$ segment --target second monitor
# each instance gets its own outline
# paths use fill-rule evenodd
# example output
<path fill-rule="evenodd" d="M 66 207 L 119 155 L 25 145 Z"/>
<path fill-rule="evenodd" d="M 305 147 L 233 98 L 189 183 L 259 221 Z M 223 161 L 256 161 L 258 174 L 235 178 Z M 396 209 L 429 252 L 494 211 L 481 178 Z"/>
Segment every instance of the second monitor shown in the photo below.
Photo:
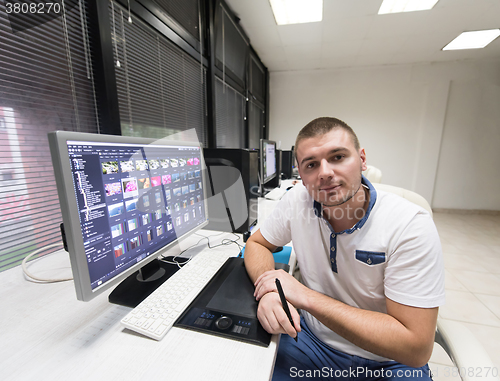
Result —
<path fill-rule="evenodd" d="M 271 140 L 261 139 L 260 142 L 259 167 L 260 186 L 261 190 L 261 196 L 263 196 L 271 189 L 277 187 L 271 180 L 278 178 L 277 157 L 276 142 Z"/>

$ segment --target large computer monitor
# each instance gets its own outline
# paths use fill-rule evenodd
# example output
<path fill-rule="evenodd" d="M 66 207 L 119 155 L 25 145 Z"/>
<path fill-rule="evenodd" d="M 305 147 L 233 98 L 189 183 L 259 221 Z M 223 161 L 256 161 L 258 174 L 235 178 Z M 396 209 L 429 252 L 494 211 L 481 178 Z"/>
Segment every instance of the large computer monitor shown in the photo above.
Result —
<path fill-rule="evenodd" d="M 271 140 L 261 139 L 260 142 L 260 153 L 259 157 L 260 165 L 260 179 L 262 187 L 271 180 L 277 176 L 276 150 L 276 142 Z"/>
<path fill-rule="evenodd" d="M 167 266 L 157 258 L 183 239 L 208 224 L 208 211 L 206 199 L 205 165 L 200 142 L 183 142 L 164 139 L 156 140 L 151 139 L 57 131 L 48 135 L 55 174 L 68 250 L 70 257 L 77 297 L 86 302 L 123 280 L 109 297 L 111 302 L 132 306 L 136 305 L 169 277 Z"/>

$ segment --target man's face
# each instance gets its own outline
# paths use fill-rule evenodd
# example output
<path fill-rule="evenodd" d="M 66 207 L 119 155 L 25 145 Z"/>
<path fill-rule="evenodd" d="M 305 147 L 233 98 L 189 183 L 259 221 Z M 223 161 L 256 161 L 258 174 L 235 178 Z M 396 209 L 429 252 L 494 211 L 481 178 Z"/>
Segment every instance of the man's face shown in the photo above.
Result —
<path fill-rule="evenodd" d="M 318 202 L 328 205 L 336 205 L 349 199 L 359 188 L 361 181 L 361 172 L 366 169 L 366 157 L 364 149 L 356 150 L 352 139 L 348 132 L 341 128 L 336 128 L 326 134 L 301 140 L 296 150 L 299 174 L 310 195 Z"/>

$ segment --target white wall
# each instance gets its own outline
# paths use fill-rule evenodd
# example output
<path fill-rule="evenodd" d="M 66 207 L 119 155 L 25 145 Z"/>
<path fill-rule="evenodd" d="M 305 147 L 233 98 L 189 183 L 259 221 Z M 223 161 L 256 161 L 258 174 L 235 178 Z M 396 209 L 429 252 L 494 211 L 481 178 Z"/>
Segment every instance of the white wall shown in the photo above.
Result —
<path fill-rule="evenodd" d="M 500 138 L 500 60 L 476 61 L 319 71 L 270 72 L 270 138 L 281 142 L 281 149 L 289 149 L 293 144 L 298 131 L 311 120 L 320 116 L 333 116 L 343 120 L 354 129 L 367 153 L 368 163 L 381 169 L 383 173 L 382 182 L 414 190 L 421 194 L 436 208 L 500 210 Z"/>

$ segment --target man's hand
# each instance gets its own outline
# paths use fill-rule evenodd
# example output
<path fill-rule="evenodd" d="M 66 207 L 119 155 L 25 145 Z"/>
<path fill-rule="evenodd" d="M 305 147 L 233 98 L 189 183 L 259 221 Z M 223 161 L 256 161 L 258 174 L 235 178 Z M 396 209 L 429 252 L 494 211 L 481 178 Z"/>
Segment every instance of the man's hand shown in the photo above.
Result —
<path fill-rule="evenodd" d="M 292 337 L 296 337 L 296 332 L 300 332 L 300 317 L 295 307 L 297 306 L 299 300 L 304 297 L 307 288 L 298 282 L 294 277 L 282 270 L 272 270 L 264 273 L 255 281 L 255 291 L 254 295 L 259 302 L 259 306 L 257 315 L 259 320 L 266 331 L 270 333 L 286 333 Z M 294 326 L 292 327 L 280 301 L 275 282 L 276 278 L 279 278 L 283 288 L 293 320 Z"/>
<path fill-rule="evenodd" d="M 301 331 L 300 324 L 300 317 L 296 309 L 289 302 L 288 304 L 294 324 L 294 326 L 291 325 L 281 303 L 280 298 L 277 292 L 269 292 L 261 297 L 258 308 L 257 316 L 264 329 L 271 334 L 275 334 L 284 333 L 289 335 L 294 338 L 296 337 L 297 333 Z"/>
<path fill-rule="evenodd" d="M 290 274 L 282 270 L 270 270 L 272 271 L 267 271 L 260 276 L 258 278 L 254 283 L 255 289 L 254 295 L 258 301 L 266 294 L 273 291 L 277 291 L 275 280 L 278 277 L 284 290 L 284 293 L 289 303 L 293 304 L 297 309 L 304 309 L 307 299 L 306 293 L 310 290 L 302 284 Z"/>

